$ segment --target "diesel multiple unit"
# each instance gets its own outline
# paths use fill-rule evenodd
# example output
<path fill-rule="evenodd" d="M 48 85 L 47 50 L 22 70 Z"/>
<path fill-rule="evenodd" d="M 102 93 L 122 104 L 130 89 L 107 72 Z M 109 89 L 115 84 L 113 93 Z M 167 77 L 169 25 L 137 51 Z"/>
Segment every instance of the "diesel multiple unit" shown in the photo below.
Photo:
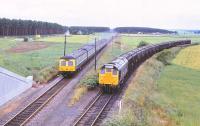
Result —
<path fill-rule="evenodd" d="M 83 46 L 77 50 L 73 51 L 72 53 L 64 56 L 60 58 L 59 65 L 59 72 L 65 76 L 66 75 L 70 75 L 80 70 L 86 62 L 87 63 L 95 54 L 95 44 L 93 43 L 89 44 L 87 44 Z M 96 42 L 96 51 L 97 53 L 102 49 L 110 42 L 112 38 L 110 37 L 106 39 L 102 39 Z"/>
<path fill-rule="evenodd" d="M 139 48 L 137 48 L 122 55 L 115 59 L 110 63 L 104 64 L 101 68 L 99 74 L 99 84 L 103 91 L 104 92 L 111 92 L 116 89 L 118 89 L 125 80 L 128 75 L 130 75 L 131 71 L 132 73 L 136 67 L 141 63 L 154 54 L 163 50 L 164 49 L 166 49 L 180 45 L 191 44 L 191 40 L 180 40 L 178 41 L 174 41 L 166 42 L 158 44 L 144 46 Z"/>

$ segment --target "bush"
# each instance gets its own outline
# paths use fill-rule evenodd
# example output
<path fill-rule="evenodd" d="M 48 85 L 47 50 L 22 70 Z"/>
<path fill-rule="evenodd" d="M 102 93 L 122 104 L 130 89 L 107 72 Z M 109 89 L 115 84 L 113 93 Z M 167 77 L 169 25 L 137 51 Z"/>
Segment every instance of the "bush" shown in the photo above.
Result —
<path fill-rule="evenodd" d="M 169 59 L 170 52 L 169 51 L 165 51 L 165 52 L 160 53 L 157 58 L 157 60 L 161 61 L 164 65 L 170 65 L 170 63 L 168 59 Z"/>
<path fill-rule="evenodd" d="M 50 66 L 45 68 L 40 71 L 34 71 L 33 76 L 35 81 L 42 84 L 43 83 L 47 83 L 49 81 L 58 74 L 57 65 L 53 66 Z"/>
<path fill-rule="evenodd" d="M 81 84 L 85 86 L 89 89 L 95 89 L 93 88 L 97 87 L 98 83 L 98 78 L 96 74 L 88 76 L 86 76 L 81 82 Z"/>
<path fill-rule="evenodd" d="M 24 42 L 28 42 L 28 37 L 24 37 Z"/>
<path fill-rule="evenodd" d="M 160 61 L 165 65 L 170 65 L 171 64 L 170 61 L 175 57 L 178 52 L 179 52 L 180 48 L 171 48 L 173 49 L 169 49 L 165 50 L 158 54 L 159 55 L 155 58 L 159 61 Z"/>
<path fill-rule="evenodd" d="M 137 47 L 139 48 L 140 47 L 148 45 L 150 43 L 144 42 L 146 41 L 141 41 L 138 45 Z"/>
<path fill-rule="evenodd" d="M 198 42 L 196 42 L 191 45 L 200 45 L 200 43 Z"/>

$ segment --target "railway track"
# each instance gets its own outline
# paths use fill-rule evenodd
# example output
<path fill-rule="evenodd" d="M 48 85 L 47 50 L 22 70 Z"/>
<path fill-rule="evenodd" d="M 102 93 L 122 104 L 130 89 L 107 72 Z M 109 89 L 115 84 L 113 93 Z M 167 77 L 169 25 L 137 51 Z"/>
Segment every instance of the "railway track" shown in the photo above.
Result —
<path fill-rule="evenodd" d="M 95 99 L 93 101 L 90 105 L 76 121 L 73 125 L 74 126 L 92 126 L 96 125 L 97 121 L 99 121 L 101 117 L 101 113 L 102 115 L 103 113 L 111 100 L 112 99 L 114 95 L 112 94 L 103 94 L 100 92 L 99 92 Z"/>
<path fill-rule="evenodd" d="M 43 94 L 37 98 L 32 102 L 26 106 L 23 110 L 18 113 L 12 118 L 6 122 L 3 126 L 20 126 L 24 125 L 33 117 L 56 95 L 57 94 L 72 80 L 70 79 L 63 79 L 49 89 Z M 99 57 L 102 53 L 104 51 L 100 51 L 99 55 L 98 53 L 97 56 Z M 105 49 L 104 47 L 103 50 Z M 75 75 L 74 77 L 76 77 Z"/>
<path fill-rule="evenodd" d="M 63 79 L 60 81 L 48 90 L 27 106 L 21 111 L 18 113 L 12 118 L 3 125 L 5 126 L 21 126 L 27 123 L 27 121 L 31 118 L 38 112 L 59 92 L 68 84 L 69 80 Z"/>

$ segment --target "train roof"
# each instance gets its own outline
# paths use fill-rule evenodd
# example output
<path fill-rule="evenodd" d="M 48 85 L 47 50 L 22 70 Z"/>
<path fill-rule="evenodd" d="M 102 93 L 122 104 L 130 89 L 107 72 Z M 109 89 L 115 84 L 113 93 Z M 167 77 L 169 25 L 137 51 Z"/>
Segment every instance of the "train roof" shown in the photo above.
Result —
<path fill-rule="evenodd" d="M 78 49 L 73 51 L 71 54 L 68 54 L 60 58 L 61 59 L 74 59 L 82 55 L 93 48 L 94 48 L 95 44 L 94 46 L 94 43 L 90 43 L 85 45 L 84 45 Z M 103 42 L 108 41 L 106 39 L 103 39 L 98 41 L 97 42 L 96 44 L 97 46 Z"/>
<path fill-rule="evenodd" d="M 114 68 L 118 70 L 120 70 L 124 65 L 128 63 L 128 60 L 126 58 L 120 57 L 116 59 L 109 63 L 105 64 L 104 64 L 102 68 Z"/>
<path fill-rule="evenodd" d="M 120 69 L 124 66 L 123 64 L 127 63 L 129 59 L 136 55 L 137 55 L 145 50 L 150 48 L 154 48 L 158 46 L 167 44 L 172 43 L 181 42 L 186 41 L 184 42 L 188 41 L 192 41 L 190 40 L 180 40 L 176 41 L 171 41 L 160 43 L 155 44 L 151 44 L 137 48 L 123 54 L 113 60 L 111 61 L 113 62 L 104 65 L 104 67 L 107 65 L 112 65 L 119 70 Z"/>

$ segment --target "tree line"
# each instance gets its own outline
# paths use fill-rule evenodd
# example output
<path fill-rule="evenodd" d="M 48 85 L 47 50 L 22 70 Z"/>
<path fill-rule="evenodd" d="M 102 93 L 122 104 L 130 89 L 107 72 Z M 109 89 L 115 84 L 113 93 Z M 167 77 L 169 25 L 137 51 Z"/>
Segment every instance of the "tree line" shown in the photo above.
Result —
<path fill-rule="evenodd" d="M 70 34 L 81 34 L 85 35 L 88 34 L 92 34 L 96 32 L 106 32 L 110 31 L 110 28 L 109 27 L 105 27 L 85 26 L 71 26 L 69 27 L 60 25 L 56 23 L 52 23 L 39 21 L 25 20 L 20 20 L 12 19 L 0 18 L 0 36 L 11 36 L 30 35 L 39 35 L 58 34 L 63 34 L 67 31 L 69 31 Z M 127 33 L 131 34 L 144 33 L 144 34 L 151 33 L 163 33 L 161 34 L 176 33 L 174 32 L 162 29 L 151 28 L 143 27 L 118 27 L 112 30 L 116 31 L 114 32 L 121 33 Z"/>
<path fill-rule="evenodd" d="M 70 34 L 92 34 L 96 32 L 105 32 L 110 31 L 110 28 L 108 27 L 94 27 L 90 26 L 92 27 L 82 26 L 73 26 L 69 27 L 69 30 Z"/>
<path fill-rule="evenodd" d="M 27 35 L 34 35 L 38 34 L 42 35 L 53 34 L 62 34 L 66 31 L 67 27 L 60 25 L 56 23 L 51 23 L 39 21 L 25 20 L 8 19 L 4 18 L 0 18 L 0 36 L 10 36 Z"/>
<path fill-rule="evenodd" d="M 152 33 L 159 33 L 166 34 L 175 33 L 175 32 L 162 29 L 153 28 L 143 27 L 118 27 L 113 30 L 116 32 L 121 33 L 136 34 L 141 33 L 145 34 Z"/>
<path fill-rule="evenodd" d="M 58 34 L 64 34 L 67 30 L 71 33 L 69 34 L 91 34 L 97 32 L 105 32 L 110 30 L 110 28 L 108 27 L 96 27 L 90 26 L 92 27 L 77 26 L 73 26 L 69 27 L 60 25 L 56 23 L 52 23 L 39 21 L 25 20 L 8 19 L 4 18 L 0 18 L 0 36 L 12 36 L 31 35 L 39 35 Z"/>

